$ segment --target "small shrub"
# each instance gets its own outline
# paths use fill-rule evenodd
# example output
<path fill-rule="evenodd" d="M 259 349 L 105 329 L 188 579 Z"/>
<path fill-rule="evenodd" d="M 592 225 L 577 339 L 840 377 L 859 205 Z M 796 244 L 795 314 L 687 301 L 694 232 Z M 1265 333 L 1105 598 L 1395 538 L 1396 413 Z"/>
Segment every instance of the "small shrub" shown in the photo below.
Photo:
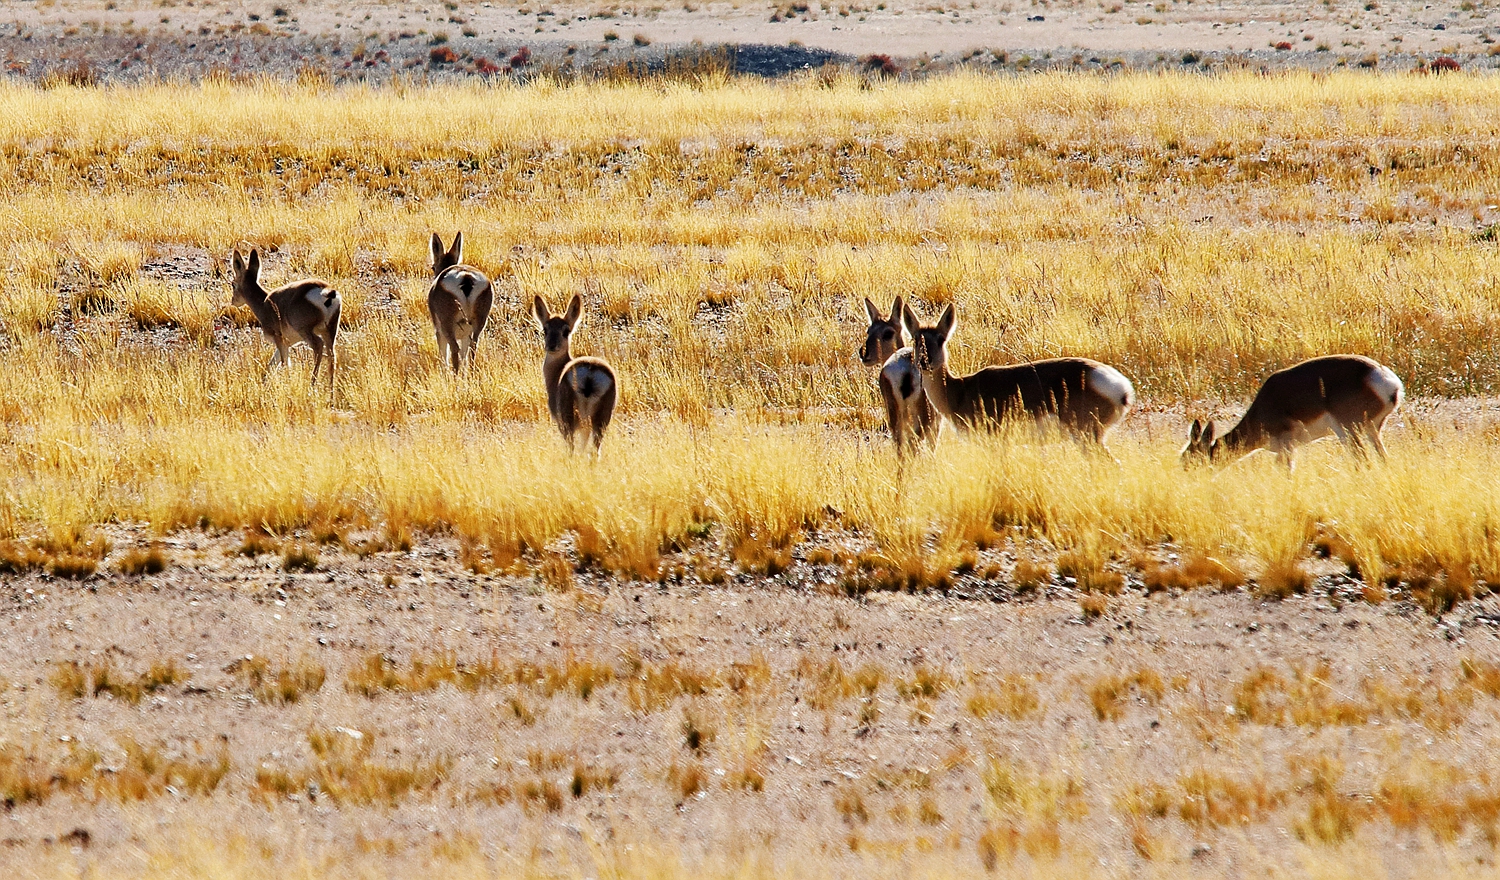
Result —
<path fill-rule="evenodd" d="M 326 669 L 321 665 L 308 660 L 302 660 L 273 670 L 267 658 L 248 656 L 235 661 L 226 668 L 259 702 L 266 703 L 292 704 L 299 701 L 305 695 L 318 692 L 326 681 Z"/>
<path fill-rule="evenodd" d="M 860 59 L 861 66 L 869 72 L 892 78 L 897 77 L 900 73 L 900 68 L 888 54 L 869 54 Z"/>
<path fill-rule="evenodd" d="M 1020 594 L 1025 594 L 1037 591 L 1051 585 L 1053 581 L 1053 572 L 1050 566 L 1031 559 L 1024 559 L 1017 562 L 1012 573 L 1011 578 L 1015 591 Z"/>
<path fill-rule="evenodd" d="M 992 683 L 976 683 L 966 705 L 971 714 L 980 719 L 997 716 L 1010 720 L 1022 720 L 1038 709 L 1039 701 L 1035 686 L 1030 679 L 1017 676 L 1005 676 Z"/>
<path fill-rule="evenodd" d="M 246 528 L 243 539 L 237 550 L 238 555 L 254 558 L 262 555 L 275 553 L 280 550 L 280 542 L 262 529 Z"/>
<path fill-rule="evenodd" d="M 1123 676 L 1102 676 L 1089 689 L 1090 702 L 1099 721 L 1118 720 L 1123 713 L 1125 700 L 1132 696 L 1149 705 L 1155 705 L 1164 696 L 1165 686 L 1158 673 L 1148 668 L 1142 668 L 1131 674 Z"/>
<path fill-rule="evenodd" d="M 1269 563 L 1258 579 L 1253 594 L 1260 599 L 1282 600 L 1293 595 L 1305 594 L 1311 587 L 1313 579 L 1303 561 L 1290 558 L 1282 558 Z"/>
<path fill-rule="evenodd" d="M 701 753 L 707 745 L 716 739 L 717 731 L 716 727 L 708 722 L 697 713 L 690 709 L 685 709 L 681 725 L 681 729 L 685 746 L 695 753 Z"/>
<path fill-rule="evenodd" d="M 135 576 L 158 574 L 166 570 L 169 560 L 165 550 L 158 544 L 154 543 L 148 547 L 135 548 L 125 553 L 116 564 L 117 569 L 123 574 Z"/>
<path fill-rule="evenodd" d="M 292 542 L 284 547 L 282 562 L 282 570 L 289 572 L 311 572 L 317 570 L 319 563 L 319 553 L 316 545 L 300 542 Z"/>
<path fill-rule="evenodd" d="M 666 780 L 683 802 L 703 791 L 706 787 L 707 777 L 702 765 L 697 762 L 690 762 L 682 765 L 675 762 L 670 766 L 666 775 Z"/>

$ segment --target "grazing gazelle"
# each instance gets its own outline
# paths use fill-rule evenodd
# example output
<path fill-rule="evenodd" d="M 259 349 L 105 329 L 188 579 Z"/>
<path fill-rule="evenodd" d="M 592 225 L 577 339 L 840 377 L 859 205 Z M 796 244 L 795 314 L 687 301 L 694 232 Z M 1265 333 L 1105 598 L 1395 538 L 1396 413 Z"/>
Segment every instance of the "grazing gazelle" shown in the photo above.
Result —
<path fill-rule="evenodd" d="M 899 456 L 910 450 L 914 450 L 919 441 L 936 439 L 938 425 L 936 416 L 924 393 L 921 374 L 915 367 L 912 348 L 904 345 L 901 317 L 903 298 L 897 295 L 888 317 L 883 317 L 870 298 L 863 299 L 869 322 L 866 340 L 860 351 L 861 362 L 867 367 L 879 367 L 878 384 L 886 410 L 890 432 Z"/>
<path fill-rule="evenodd" d="M 1063 431 L 1102 444 L 1109 430 L 1125 417 L 1135 397 L 1131 382 L 1115 368 L 1092 360 L 1080 358 L 1050 359 L 1015 365 L 986 367 L 968 376 L 954 376 L 948 372 L 946 346 L 957 322 L 954 306 L 948 305 L 935 325 L 923 325 L 908 303 L 902 311 L 904 323 L 913 337 L 914 363 L 922 374 L 925 393 L 935 410 L 960 429 L 973 429 L 1008 418 L 1029 418 L 1039 423 L 1055 418 Z"/>
<path fill-rule="evenodd" d="M 563 317 L 552 316 L 541 296 L 534 297 L 534 314 L 543 334 L 545 349 L 543 372 L 549 411 L 556 426 L 573 449 L 576 432 L 587 428 L 598 455 L 604 432 L 611 420 L 616 401 L 617 383 L 615 372 L 605 360 L 593 357 L 571 358 L 570 337 L 580 318 L 582 309 L 581 296 L 574 294 Z"/>
<path fill-rule="evenodd" d="M 275 346 L 276 352 L 268 367 L 288 363 L 288 349 L 299 340 L 307 344 L 314 353 L 312 384 L 316 385 L 319 369 L 326 349 L 328 355 L 330 399 L 334 396 L 336 363 L 335 345 L 340 323 L 341 301 L 338 292 L 322 280 L 309 279 L 287 284 L 268 293 L 260 283 L 261 260 L 257 249 L 252 248 L 247 261 L 236 248 L 232 257 L 233 281 L 233 303 L 248 305 L 261 327 L 265 338 Z"/>
<path fill-rule="evenodd" d="M 1387 454 L 1380 437 L 1384 423 L 1400 404 L 1405 388 L 1393 371 L 1372 359 L 1347 354 L 1312 358 L 1268 376 L 1237 426 L 1222 434 L 1216 434 L 1214 422 L 1193 421 L 1182 455 L 1182 461 L 1234 459 L 1263 448 L 1270 449 L 1290 469 L 1295 447 L 1333 434 L 1362 455 L 1366 439 L 1383 460 Z"/>
<path fill-rule="evenodd" d="M 490 280 L 479 270 L 462 263 L 463 237 L 460 231 L 455 237 L 452 247 L 445 250 L 438 234 L 433 232 L 431 240 L 434 279 L 427 298 L 428 309 L 435 329 L 440 360 L 451 362 L 452 370 L 458 372 L 462 363 L 472 367 L 478 340 L 486 325 L 493 303 L 493 290 Z"/>

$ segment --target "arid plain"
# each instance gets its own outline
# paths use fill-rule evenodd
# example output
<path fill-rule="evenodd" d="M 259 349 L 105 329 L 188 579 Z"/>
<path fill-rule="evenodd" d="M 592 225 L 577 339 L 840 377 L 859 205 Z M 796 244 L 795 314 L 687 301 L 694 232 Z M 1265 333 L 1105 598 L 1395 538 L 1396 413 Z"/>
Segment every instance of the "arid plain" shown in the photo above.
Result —
<path fill-rule="evenodd" d="M 1357 63 L 1368 47 L 1346 46 L 1348 71 L 1259 73 L 1243 49 L 1204 43 L 1213 72 L 1015 73 L 1016 61 L 922 75 L 913 49 L 828 44 L 848 61 L 775 81 L 739 78 L 711 52 L 662 69 L 458 78 L 432 66 L 432 28 L 396 82 L 345 83 L 341 65 L 204 69 L 197 80 L 109 84 L 119 58 L 31 56 L 0 93 L 0 634 L 0 866 L 18 876 L 600 876 L 1493 877 L 1500 790 L 1490 758 L 1500 732 L 1500 542 L 1497 265 L 1500 88 L 1490 80 L 1481 4 L 1471 45 L 1448 46 L 1467 70 L 1438 76 Z M 973 438 L 946 431 L 934 449 L 898 465 L 870 371 L 858 363 L 866 295 L 884 308 L 900 294 L 927 316 L 957 306 L 956 368 L 1077 354 L 1114 364 L 1134 382 L 1139 402 L 1101 455 L 1024 430 Z M 1183 469 L 1176 458 L 1191 417 L 1234 418 L 1271 370 L 1330 351 L 1368 354 L 1397 370 L 1409 395 L 1385 433 L 1391 460 L 1367 463 L 1329 442 L 1302 449 L 1291 473 L 1263 454 L 1226 468 Z M 307 391 L 308 352 L 266 376 L 270 347 L 229 294 L 229 252 L 258 246 L 269 285 L 319 274 L 344 296 L 337 395 Z M 574 350 L 608 357 L 621 377 L 621 407 L 598 460 L 569 455 L 547 420 L 531 297 L 559 305 L 575 292 L 587 303 Z M 439 363 L 426 310 L 428 235 L 459 230 L 498 294 L 474 370 L 456 377 Z M 1347 34 L 1419 13 L 1319 6 Z M 28 3 L 16 11 L 41 45 L 82 45 L 41 18 L 64 10 Z M 1067 21 L 1122 12 L 1019 7 L 974 14 Z M 289 5 L 280 19 L 335 22 L 337 11 Z M 448 17 L 530 16 L 539 11 L 479 6 Z M 174 26 L 208 8 L 151 7 Z M 1194 4 L 1171 5 L 1150 15 L 1191 22 Z M 889 51 L 897 76 L 856 56 Z M 628 50 L 646 54 L 677 37 L 649 36 Z"/>

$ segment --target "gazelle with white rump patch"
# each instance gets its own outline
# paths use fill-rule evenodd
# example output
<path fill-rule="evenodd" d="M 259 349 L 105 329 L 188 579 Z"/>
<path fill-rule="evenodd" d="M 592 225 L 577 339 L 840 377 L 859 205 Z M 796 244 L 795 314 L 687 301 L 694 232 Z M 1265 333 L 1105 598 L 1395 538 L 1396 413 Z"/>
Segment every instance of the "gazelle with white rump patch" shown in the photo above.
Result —
<path fill-rule="evenodd" d="M 967 376 L 954 376 L 948 371 L 947 344 L 957 323 L 954 305 L 948 305 L 935 325 L 924 325 L 909 304 L 904 304 L 902 314 L 907 329 L 913 336 L 914 363 L 921 373 L 926 396 L 935 410 L 961 430 L 971 430 L 1014 418 L 1029 419 L 1041 424 L 1054 419 L 1066 433 L 1103 444 L 1108 432 L 1126 416 L 1135 398 L 1130 380 L 1113 367 L 1085 358 L 1050 359 L 1009 366 L 990 366 Z"/>
<path fill-rule="evenodd" d="M 570 301 L 565 314 L 559 317 L 551 314 L 541 296 L 534 297 L 534 314 L 543 335 L 545 348 L 543 372 L 549 411 L 556 426 L 573 449 L 577 432 L 586 428 L 598 455 L 604 432 L 612 418 L 617 396 L 617 382 L 615 372 L 605 360 L 593 357 L 572 358 L 570 351 L 570 337 L 581 316 L 582 300 L 576 293 Z"/>
<path fill-rule="evenodd" d="M 1363 455 L 1366 440 L 1383 460 L 1387 455 L 1380 435 L 1385 422 L 1401 403 L 1405 386 L 1392 370 L 1369 358 L 1350 354 L 1312 358 L 1268 376 L 1239 423 L 1223 434 L 1216 434 L 1214 422 L 1193 421 L 1182 457 L 1184 464 L 1197 460 L 1233 460 L 1263 448 L 1272 451 L 1290 469 L 1294 448 L 1332 434 Z"/>
<path fill-rule="evenodd" d="M 335 392 L 336 353 L 335 348 L 341 313 L 341 300 L 336 290 L 322 280 L 309 279 L 291 283 L 268 292 L 260 284 L 261 260 L 257 249 L 252 248 L 247 260 L 236 249 L 232 256 L 232 303 L 245 305 L 252 311 L 261 327 L 264 337 L 275 346 L 276 352 L 268 367 L 288 363 L 288 349 L 299 341 L 308 345 L 315 355 L 311 383 L 315 386 L 326 348 L 329 365 L 328 374 L 330 401 Z"/>
<path fill-rule="evenodd" d="M 486 325 L 493 303 L 493 289 L 490 280 L 478 269 L 462 263 L 463 234 L 458 232 L 451 248 L 445 249 L 439 234 L 433 233 L 431 240 L 434 279 L 427 298 L 428 309 L 435 329 L 440 360 L 450 362 L 454 372 L 458 372 L 462 364 L 472 366 L 478 341 Z"/>
<path fill-rule="evenodd" d="M 867 367 L 879 367 L 878 383 L 888 418 L 888 425 L 899 456 L 903 455 L 923 440 L 936 440 L 939 422 L 924 392 L 922 378 L 913 361 L 913 348 L 905 346 L 901 321 L 903 298 L 896 296 L 888 317 L 883 317 L 869 297 L 863 300 L 869 323 L 866 340 L 860 351 L 861 362 Z"/>

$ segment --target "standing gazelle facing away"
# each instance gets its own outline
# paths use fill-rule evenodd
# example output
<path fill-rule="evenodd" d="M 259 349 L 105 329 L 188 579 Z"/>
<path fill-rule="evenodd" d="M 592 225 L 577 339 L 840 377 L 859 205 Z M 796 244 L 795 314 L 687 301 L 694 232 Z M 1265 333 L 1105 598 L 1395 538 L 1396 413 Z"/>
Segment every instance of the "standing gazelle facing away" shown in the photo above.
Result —
<path fill-rule="evenodd" d="M 992 366 L 967 376 L 954 376 L 948 372 L 946 347 L 957 322 L 953 305 L 948 305 L 935 325 L 923 325 L 909 304 L 903 305 L 903 320 L 913 337 L 914 363 L 922 374 L 925 393 L 935 410 L 961 430 L 969 430 L 1012 418 L 1029 418 L 1039 423 L 1054 418 L 1066 433 L 1102 444 L 1111 428 L 1123 419 L 1134 401 L 1133 384 L 1115 368 L 1084 358 L 1048 359 L 1010 366 Z"/>
<path fill-rule="evenodd" d="M 247 261 L 236 248 L 232 257 L 233 283 L 232 303 L 248 305 L 261 327 L 265 338 L 277 348 L 268 368 L 288 362 L 288 349 L 299 340 L 311 348 L 314 355 L 312 384 L 316 386 L 319 369 L 326 349 L 329 364 L 328 375 L 330 398 L 332 402 L 335 388 L 336 357 L 335 346 L 340 323 L 341 301 L 338 293 L 324 281 L 311 279 L 290 283 L 268 293 L 260 284 L 261 261 L 257 249 L 252 248 Z"/>
<path fill-rule="evenodd" d="M 611 420 L 616 403 L 617 383 L 615 372 L 605 360 L 593 357 L 571 358 L 570 337 L 580 318 L 582 309 L 581 296 L 574 294 L 563 317 L 553 316 L 540 296 L 534 297 L 534 314 L 543 334 L 545 350 L 543 369 L 549 412 L 555 424 L 572 450 L 578 430 L 587 428 L 597 456 L 601 445 L 603 434 Z"/>
<path fill-rule="evenodd" d="M 433 232 L 431 240 L 434 279 L 427 298 L 428 309 L 435 329 L 440 360 L 451 362 L 452 370 L 459 372 L 461 364 L 472 366 L 478 341 L 488 320 L 493 303 L 493 290 L 490 280 L 479 270 L 462 263 L 463 237 L 460 231 L 455 237 L 452 247 L 445 250 L 439 235 Z"/>
<path fill-rule="evenodd" d="M 880 367 L 878 383 L 888 418 L 888 425 L 899 456 L 914 450 L 920 440 L 935 440 L 939 425 L 934 412 L 925 395 L 922 378 L 913 361 L 913 348 L 904 345 L 901 318 L 903 299 L 897 295 L 887 319 L 868 297 L 863 300 L 869 323 L 866 340 L 860 351 L 861 362 L 867 367 Z"/>
<path fill-rule="evenodd" d="M 1333 434 L 1362 455 L 1367 440 L 1383 460 L 1387 455 L 1380 436 L 1386 419 L 1399 407 L 1405 388 L 1393 371 L 1372 359 L 1350 354 L 1312 358 L 1268 376 L 1237 426 L 1222 434 L 1216 434 L 1214 422 L 1193 421 L 1182 457 L 1184 465 L 1196 460 L 1231 461 L 1262 448 L 1271 450 L 1290 470 L 1295 447 Z"/>

